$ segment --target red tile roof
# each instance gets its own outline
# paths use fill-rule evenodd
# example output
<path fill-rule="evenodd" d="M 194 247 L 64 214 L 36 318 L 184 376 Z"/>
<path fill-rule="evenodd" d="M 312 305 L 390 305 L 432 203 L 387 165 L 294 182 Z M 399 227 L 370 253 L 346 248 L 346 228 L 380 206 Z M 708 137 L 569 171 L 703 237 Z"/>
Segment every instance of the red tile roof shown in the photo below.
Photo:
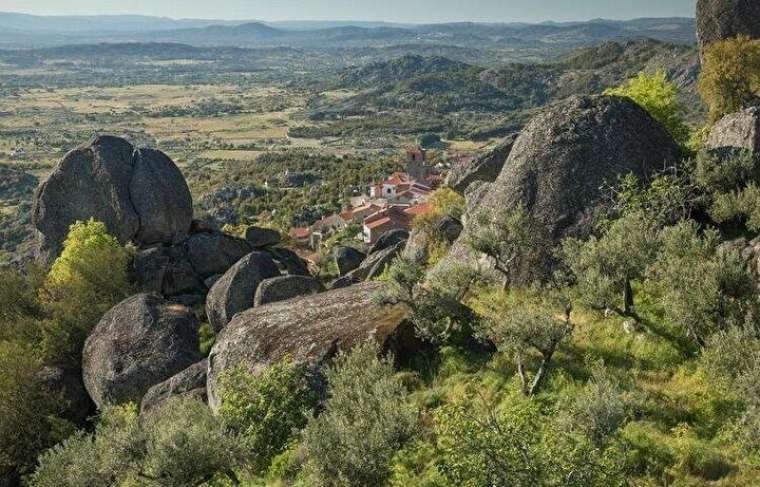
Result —
<path fill-rule="evenodd" d="M 424 203 L 426 204 L 421 204 L 407 208 L 404 211 L 405 214 L 416 216 L 423 214 L 429 213 L 432 209 L 430 204 Z"/>
<path fill-rule="evenodd" d="M 290 229 L 289 234 L 292 238 L 296 239 L 300 239 L 309 238 L 311 234 L 310 228 L 296 227 Z"/>

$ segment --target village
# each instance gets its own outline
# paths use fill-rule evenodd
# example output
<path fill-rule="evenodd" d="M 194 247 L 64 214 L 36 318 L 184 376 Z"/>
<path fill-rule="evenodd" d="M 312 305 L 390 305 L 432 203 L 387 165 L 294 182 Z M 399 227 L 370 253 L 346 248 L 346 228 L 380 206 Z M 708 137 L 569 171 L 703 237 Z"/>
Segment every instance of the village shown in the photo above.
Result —
<path fill-rule="evenodd" d="M 430 211 L 428 201 L 429 195 L 443 183 L 441 168 L 429 165 L 426 150 L 419 145 L 406 150 L 406 170 L 392 173 L 383 180 L 373 184 L 361 194 L 350 198 L 350 202 L 341 212 L 326 216 L 309 226 L 291 228 L 289 234 L 294 244 L 301 249 L 317 251 L 326 239 L 352 225 L 361 226 L 361 231 L 356 234 L 356 241 L 372 246 L 383 234 L 393 230 L 410 230 L 415 217 Z"/>

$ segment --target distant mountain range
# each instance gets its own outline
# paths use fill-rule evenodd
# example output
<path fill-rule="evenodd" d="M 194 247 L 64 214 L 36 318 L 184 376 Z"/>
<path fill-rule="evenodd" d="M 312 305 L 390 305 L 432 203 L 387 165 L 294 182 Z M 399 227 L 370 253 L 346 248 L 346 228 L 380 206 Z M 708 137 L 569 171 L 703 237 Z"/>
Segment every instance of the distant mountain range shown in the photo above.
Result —
<path fill-rule="evenodd" d="M 648 38 L 679 43 L 693 43 L 695 38 L 695 20 L 688 18 L 664 18 L 617 21 L 598 19 L 586 22 L 528 24 L 514 23 L 456 23 L 420 25 L 373 22 L 257 22 L 180 19 L 138 16 L 74 16 L 50 17 L 11 13 L 0 13 L 0 47 L 11 48 L 46 47 L 69 44 L 105 42 L 177 42 L 198 46 L 274 47 L 333 47 L 386 46 L 404 43 L 420 43 L 499 48 L 524 44 L 546 44 L 581 45 L 613 40 Z"/>

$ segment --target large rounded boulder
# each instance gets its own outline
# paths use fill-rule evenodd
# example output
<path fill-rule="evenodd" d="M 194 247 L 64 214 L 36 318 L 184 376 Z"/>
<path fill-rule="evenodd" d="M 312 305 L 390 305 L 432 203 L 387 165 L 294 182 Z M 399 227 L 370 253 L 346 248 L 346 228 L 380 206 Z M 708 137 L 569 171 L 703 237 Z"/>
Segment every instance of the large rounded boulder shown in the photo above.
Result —
<path fill-rule="evenodd" d="M 193 217 L 192 198 L 184 177 L 171 159 L 160 150 L 141 148 L 134 153 L 134 166 L 130 186 L 130 199 L 140 219 L 140 224 L 136 239 L 142 244 L 169 243 L 183 239 L 189 230 Z"/>
<path fill-rule="evenodd" d="M 38 232 L 40 252 L 42 259 L 52 260 L 59 254 L 70 227 L 75 221 L 85 221 L 91 218 L 104 223 L 111 234 L 124 243 L 132 239 L 139 231 L 139 217 L 130 200 L 130 183 L 133 170 L 133 146 L 124 139 L 108 136 L 96 137 L 90 144 L 71 150 L 37 189 L 34 200 L 33 220 Z"/>
<path fill-rule="evenodd" d="M 123 301 L 107 312 L 86 340 L 83 355 L 83 377 L 85 386 L 92 399 L 99 408 L 109 405 L 141 400 L 150 387 L 166 380 L 202 359 L 199 353 L 198 324 L 189 308 L 176 304 L 171 304 L 156 294 L 138 294 Z"/>
<path fill-rule="evenodd" d="M 698 41 L 702 50 L 713 42 L 734 38 L 742 35 L 760 39 L 760 3 L 756 0 L 698 0 L 696 17 Z"/>
<path fill-rule="evenodd" d="M 347 350 L 360 343 L 374 338 L 383 349 L 393 351 L 397 358 L 412 355 L 420 345 L 405 317 L 405 311 L 399 307 L 385 307 L 375 304 L 373 297 L 385 285 L 379 282 L 366 282 L 350 287 L 302 297 L 251 309 L 235 316 L 231 323 L 219 334 L 209 356 L 207 386 L 209 405 L 216 411 L 222 404 L 222 395 L 219 389 L 220 379 L 226 371 L 241 365 L 252 373 L 256 373 L 285 358 L 312 368 L 315 372 L 340 350 Z"/>
<path fill-rule="evenodd" d="M 110 136 L 98 136 L 88 144 L 70 151 L 36 190 L 34 201 L 33 221 L 37 230 L 40 259 L 50 261 L 57 257 L 71 225 L 77 221 L 93 219 L 104 223 L 109 232 L 123 243 L 134 241 L 139 244 L 172 243 L 183 239 L 189 230 L 192 218 L 192 201 L 186 182 L 173 162 L 161 152 L 147 149 L 135 149 L 126 139 Z"/>
<path fill-rule="evenodd" d="M 258 287 L 264 280 L 275 277 L 280 276 L 280 270 L 268 254 L 261 252 L 251 252 L 234 265 L 213 285 L 208 294 L 206 304 L 206 312 L 210 323 L 217 332 L 226 326 L 236 314 L 254 306 L 254 300 Z"/>
<path fill-rule="evenodd" d="M 604 184 L 615 184 L 619 176 L 631 173 L 644 178 L 666 165 L 674 162 L 680 157 L 680 148 L 667 131 L 642 108 L 627 98 L 608 96 L 584 96 L 571 98 L 547 108 L 527 125 L 515 143 L 501 173 L 494 183 L 489 184 L 468 209 L 468 215 L 522 206 L 549 242 L 556 242 L 567 236 L 586 237 L 594 228 L 594 214 L 600 203 Z M 551 244 L 524 260 L 531 273 L 542 273 L 550 263 Z M 466 238 L 460 237 L 442 266 L 467 258 Z M 470 218 L 466 218 L 464 237 L 471 229 Z"/>

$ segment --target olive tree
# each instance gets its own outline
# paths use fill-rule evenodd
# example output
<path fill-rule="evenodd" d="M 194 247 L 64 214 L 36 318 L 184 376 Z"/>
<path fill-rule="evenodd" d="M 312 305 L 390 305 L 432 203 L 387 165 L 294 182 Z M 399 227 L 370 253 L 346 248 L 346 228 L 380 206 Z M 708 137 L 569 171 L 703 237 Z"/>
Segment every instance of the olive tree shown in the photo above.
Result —
<path fill-rule="evenodd" d="M 357 486 L 381 485 L 388 476 L 392 457 L 404 444 L 416 435 L 418 428 L 417 412 L 407 399 L 408 392 L 394 372 L 392 358 L 378 358 L 379 349 L 376 345 L 369 343 L 356 347 L 352 352 L 340 354 L 334 366 L 330 367 L 326 374 L 329 385 L 329 397 L 321 414 L 310 421 L 304 433 L 304 446 L 310 480 L 307 485 L 330 486 Z"/>
<path fill-rule="evenodd" d="M 656 223 L 643 212 L 633 212 L 614 221 L 600 238 L 593 236 L 588 240 L 568 239 L 563 242 L 562 253 L 564 260 L 576 278 L 578 290 L 582 300 L 592 307 L 611 310 L 623 316 L 637 318 L 633 283 L 643 278 L 648 267 L 656 256 L 658 245 L 658 229 Z"/>
<path fill-rule="evenodd" d="M 470 340 L 473 334 L 473 322 L 477 319 L 472 311 L 463 301 L 468 293 L 481 279 L 481 275 L 477 270 L 465 265 L 455 265 L 447 266 L 427 276 L 423 266 L 411 260 L 401 257 L 396 259 L 385 275 L 387 286 L 375 296 L 375 300 L 381 305 L 401 305 L 406 308 L 419 336 L 433 343 L 460 343 Z"/>
<path fill-rule="evenodd" d="M 686 336 L 701 346 L 712 333 L 743 322 L 747 313 L 752 310 L 756 300 L 752 279 L 746 270 L 740 256 L 735 252 L 719 249 L 719 234 L 713 230 L 707 230 L 701 234 L 698 225 L 692 221 L 683 221 L 677 225 L 663 229 L 661 236 L 662 249 L 652 266 L 651 275 L 660 289 L 661 303 L 667 321 L 685 332 Z"/>
<path fill-rule="evenodd" d="M 505 289 L 509 287 L 515 275 L 515 271 L 520 259 L 526 256 L 529 251 L 540 245 L 540 230 L 524 208 L 520 206 L 515 209 L 484 209 L 473 216 L 466 234 L 466 242 L 474 251 L 486 255 L 492 262 L 494 269 L 502 275 Z"/>
<path fill-rule="evenodd" d="M 484 322 L 483 331 L 486 336 L 493 341 L 500 351 L 513 355 L 521 385 L 521 391 L 528 396 L 535 395 L 543 384 L 550 370 L 552 359 L 559 347 L 573 332 L 574 326 L 571 320 L 572 308 L 570 301 L 560 295 L 550 291 L 544 290 L 529 298 L 512 301 L 491 314 Z M 531 378 L 528 369 L 531 363 L 536 363 L 536 368 Z"/>

